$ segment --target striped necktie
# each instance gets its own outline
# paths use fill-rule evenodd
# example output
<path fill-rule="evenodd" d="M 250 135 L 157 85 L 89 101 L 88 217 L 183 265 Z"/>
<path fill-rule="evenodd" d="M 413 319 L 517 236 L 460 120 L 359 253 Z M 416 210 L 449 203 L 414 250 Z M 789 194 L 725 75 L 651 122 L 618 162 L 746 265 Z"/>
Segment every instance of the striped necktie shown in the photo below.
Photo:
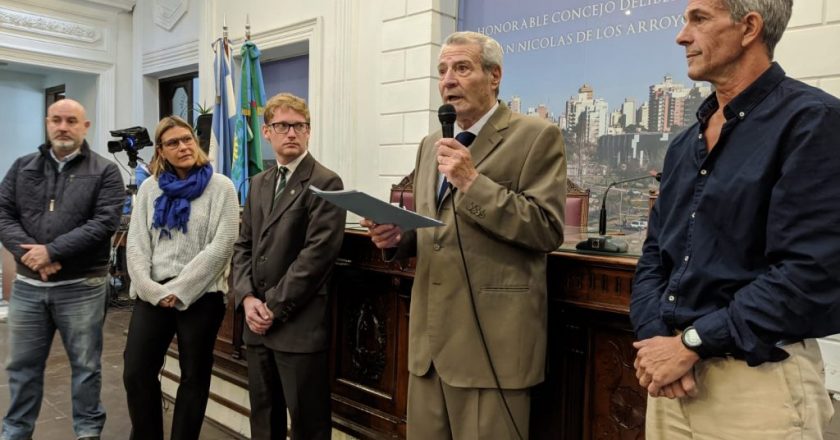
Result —
<path fill-rule="evenodd" d="M 289 169 L 284 166 L 279 166 L 277 176 L 276 178 L 278 182 L 276 186 L 274 197 L 272 204 L 272 210 L 280 195 L 286 186 L 287 182 L 287 176 Z"/>
<path fill-rule="evenodd" d="M 463 131 L 454 138 L 458 141 L 463 145 L 468 148 L 475 139 L 477 135 L 467 131 Z M 444 176 L 443 180 L 439 189 L 437 200 L 437 203 L 439 206 L 448 188 L 449 184 L 445 176 Z"/>

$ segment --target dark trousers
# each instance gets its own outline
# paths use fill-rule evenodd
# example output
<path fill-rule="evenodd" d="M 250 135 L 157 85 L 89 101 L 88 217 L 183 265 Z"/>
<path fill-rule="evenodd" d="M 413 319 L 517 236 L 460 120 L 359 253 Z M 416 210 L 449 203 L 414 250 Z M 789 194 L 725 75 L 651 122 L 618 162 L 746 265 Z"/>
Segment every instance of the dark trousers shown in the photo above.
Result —
<path fill-rule="evenodd" d="M 287 408 L 291 418 L 292 440 L 329 440 L 331 436 L 331 415 L 328 367 L 328 352 L 304 353 L 278 352 L 264 346 L 248 345 L 247 352 L 251 414 L 250 422 L 252 440 L 285 440 L 287 435 Z"/>
<path fill-rule="evenodd" d="M 177 335 L 180 371 L 181 375 L 175 403 L 171 435 L 171 440 L 198 440 L 208 399 L 213 361 L 213 349 L 217 333 L 225 314 L 224 297 L 221 292 L 208 292 L 184 311 L 155 306 L 140 300 L 136 301 L 130 324 L 124 355 L 124 373 L 123 377 L 132 429 L 130 439 L 135 440 L 163 440 L 163 422 L 161 396 L 161 386 L 158 376 L 173 335 Z"/>

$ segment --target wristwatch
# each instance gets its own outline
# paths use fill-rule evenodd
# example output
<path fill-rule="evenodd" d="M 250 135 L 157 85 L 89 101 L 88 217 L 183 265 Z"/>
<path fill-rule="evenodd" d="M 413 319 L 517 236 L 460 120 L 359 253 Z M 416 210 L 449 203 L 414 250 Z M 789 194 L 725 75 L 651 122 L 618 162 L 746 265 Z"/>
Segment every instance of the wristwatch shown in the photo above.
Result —
<path fill-rule="evenodd" d="M 702 341 L 697 331 L 693 326 L 688 326 L 683 332 L 681 336 L 682 343 L 689 349 L 696 352 L 698 348 L 700 348 L 702 344 Z"/>

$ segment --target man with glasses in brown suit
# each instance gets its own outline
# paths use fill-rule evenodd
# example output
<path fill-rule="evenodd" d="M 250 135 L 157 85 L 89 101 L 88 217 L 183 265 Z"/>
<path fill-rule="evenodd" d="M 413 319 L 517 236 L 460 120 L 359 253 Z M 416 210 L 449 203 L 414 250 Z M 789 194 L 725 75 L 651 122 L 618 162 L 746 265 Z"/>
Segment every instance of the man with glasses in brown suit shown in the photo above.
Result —
<path fill-rule="evenodd" d="M 247 352 L 251 414 L 251 435 L 254 440 L 285 439 L 287 435 L 286 409 L 291 416 L 291 439 L 329 439 L 331 435 L 331 417 L 328 369 L 329 323 L 328 294 L 330 277 L 343 240 L 345 211 L 315 196 L 309 189 L 310 185 L 327 190 L 339 190 L 344 187 L 339 176 L 319 163 L 308 151 L 310 116 L 305 101 L 291 94 L 278 94 L 268 101 L 264 115 L 263 135 L 269 140 L 275 153 L 277 165 L 253 177 L 242 215 L 240 236 L 235 245 L 233 264 L 236 305 L 244 309 L 246 326 L 244 336 Z"/>

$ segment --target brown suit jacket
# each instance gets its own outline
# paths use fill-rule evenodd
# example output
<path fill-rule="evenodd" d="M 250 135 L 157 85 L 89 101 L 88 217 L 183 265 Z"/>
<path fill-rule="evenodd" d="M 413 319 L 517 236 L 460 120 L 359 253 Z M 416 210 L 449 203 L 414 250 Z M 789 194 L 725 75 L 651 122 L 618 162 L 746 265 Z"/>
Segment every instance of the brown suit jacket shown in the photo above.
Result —
<path fill-rule="evenodd" d="M 277 174 L 275 166 L 253 177 L 242 217 L 240 235 L 234 246 L 233 267 L 233 288 L 238 308 L 246 295 L 251 294 L 265 301 L 274 314 L 276 320 L 264 337 L 254 333 L 245 325 L 244 340 L 248 345 L 264 345 L 276 351 L 309 353 L 327 349 L 329 342 L 328 280 L 342 244 L 345 222 L 345 211 L 314 195 L 309 189 L 310 185 L 327 190 L 339 190 L 344 187 L 339 176 L 316 161 L 310 152 L 302 161 L 291 177 L 272 211 L 272 202 Z"/>
<path fill-rule="evenodd" d="M 454 196 L 463 246 L 482 327 L 502 388 L 517 389 L 533 386 L 543 380 L 545 359 L 547 318 L 546 280 L 547 253 L 557 249 L 563 240 L 563 223 L 566 183 L 566 161 L 561 133 L 558 127 L 538 118 L 514 114 L 502 103 L 483 128 L 470 148 L 479 176 L 467 193 L 456 192 Z M 445 196 L 440 207 L 436 205 L 438 178 L 435 143 L 442 135 L 438 132 L 422 140 L 416 161 L 415 200 L 418 213 L 441 220 L 445 227 L 427 228 L 405 234 L 398 253 L 406 255 L 415 251 L 418 258 L 410 308 L 409 335 L 409 371 L 416 375 L 425 375 L 432 362 L 444 382 L 455 387 L 491 388 L 495 385 L 472 314 L 468 290 L 457 242 L 450 192 Z"/>

